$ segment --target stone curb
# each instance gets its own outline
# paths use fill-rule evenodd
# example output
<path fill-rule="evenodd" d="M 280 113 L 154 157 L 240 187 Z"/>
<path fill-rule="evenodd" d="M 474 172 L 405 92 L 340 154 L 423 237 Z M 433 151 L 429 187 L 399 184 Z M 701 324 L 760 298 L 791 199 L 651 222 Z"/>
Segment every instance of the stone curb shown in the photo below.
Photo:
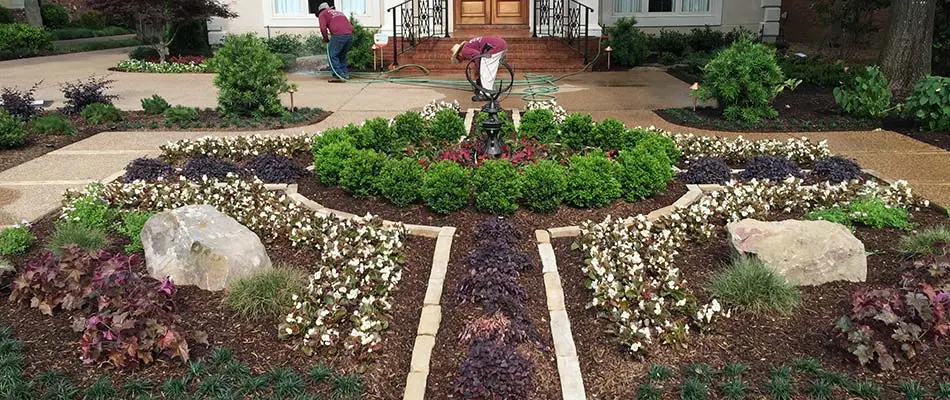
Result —
<path fill-rule="evenodd" d="M 726 186 L 717 184 L 700 184 L 696 185 L 703 193 L 718 191 L 726 188 Z M 890 185 L 896 181 L 880 176 L 875 170 L 869 169 L 862 169 L 861 171 Z M 811 185 L 810 187 L 815 187 L 815 185 Z M 742 171 L 740 170 L 732 170 L 735 171 Z"/>
<path fill-rule="evenodd" d="M 544 230 L 538 230 L 534 232 L 537 239 L 539 255 L 541 259 L 547 306 L 550 318 L 550 327 L 555 350 L 559 378 L 563 400 L 586 400 L 586 394 L 570 323 L 565 304 L 563 289 L 557 268 L 555 254 L 549 238 L 556 237 L 552 232 Z"/>
<path fill-rule="evenodd" d="M 403 400 L 424 400 L 431 357 L 441 320 L 441 297 L 444 281 L 451 252 L 451 245 L 457 228 L 451 227 L 441 227 L 436 237 L 436 244 L 433 256 L 430 274 L 416 337 L 413 347 L 410 364 L 410 370 L 406 379 L 406 385 Z"/>
<path fill-rule="evenodd" d="M 478 110 L 474 108 L 468 108 L 466 112 L 464 120 L 464 126 L 466 127 L 465 136 L 469 135 L 473 126 L 475 119 L 474 115 Z"/>
<path fill-rule="evenodd" d="M 516 130 L 520 127 L 521 117 L 520 110 L 516 108 L 511 110 L 512 114 L 511 116 L 512 118 L 512 122 Z"/>

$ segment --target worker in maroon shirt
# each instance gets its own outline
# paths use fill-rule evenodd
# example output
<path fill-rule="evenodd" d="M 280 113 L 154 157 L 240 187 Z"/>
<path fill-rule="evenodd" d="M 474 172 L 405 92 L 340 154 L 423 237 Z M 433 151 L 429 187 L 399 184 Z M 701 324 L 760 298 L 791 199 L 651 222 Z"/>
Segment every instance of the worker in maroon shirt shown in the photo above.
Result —
<path fill-rule="evenodd" d="M 476 61 L 476 67 L 479 73 L 478 86 L 486 89 L 493 90 L 498 67 L 506 52 L 507 48 L 507 43 L 502 37 L 487 36 L 485 37 L 477 37 L 465 42 L 457 44 L 452 48 L 452 62 L 457 63 L 464 59 L 470 60 L 474 59 L 483 53 L 489 55 L 480 60 L 483 62 Z M 476 89 L 473 101 L 484 101 L 488 100 L 488 94 Z"/>
<path fill-rule="evenodd" d="M 328 43 L 328 61 L 335 76 L 330 79 L 330 82 L 342 82 L 350 79 L 350 74 L 346 58 L 347 53 L 351 47 L 353 28 L 347 16 L 342 12 L 335 9 L 324 2 L 318 6 L 317 16 L 324 43 Z"/>

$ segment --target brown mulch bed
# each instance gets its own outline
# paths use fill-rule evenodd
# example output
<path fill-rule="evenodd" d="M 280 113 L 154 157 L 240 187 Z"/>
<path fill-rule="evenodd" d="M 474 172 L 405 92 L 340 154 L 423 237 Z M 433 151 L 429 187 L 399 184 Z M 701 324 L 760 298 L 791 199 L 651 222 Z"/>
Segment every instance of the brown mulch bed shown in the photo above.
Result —
<path fill-rule="evenodd" d="M 402 278 L 392 295 L 391 325 L 383 335 L 382 350 L 371 360 L 362 362 L 342 351 L 334 356 L 318 355 L 309 358 L 293 346 L 300 340 L 278 341 L 276 327 L 278 321 L 265 318 L 249 319 L 239 316 L 224 305 L 224 292 L 209 292 L 190 285 L 179 287 L 177 301 L 184 328 L 190 335 L 200 331 L 207 332 L 211 347 L 199 344 L 190 337 L 191 357 L 197 359 L 206 357 L 216 348 L 229 348 L 237 360 L 248 364 L 252 372 L 259 373 L 277 368 L 291 368 L 303 375 L 313 366 L 322 363 L 333 366 L 336 373 L 362 372 L 366 399 L 401 399 L 410 361 L 433 255 L 435 240 L 410 235 L 405 241 Z M 5 285 L 0 296 L 0 325 L 13 326 L 15 337 L 24 343 L 25 375 L 31 377 L 46 370 L 58 370 L 66 373 L 83 389 L 104 375 L 110 376 L 118 383 L 133 379 L 147 379 L 160 386 L 167 378 L 184 376 L 189 368 L 179 361 L 160 360 L 155 364 L 133 371 L 117 371 L 107 367 L 83 366 L 79 360 L 79 334 L 71 329 L 71 319 L 81 313 L 56 312 L 51 318 L 24 304 L 13 304 L 8 299 L 9 290 Z M 314 250 L 295 248 L 285 242 L 265 244 L 273 263 L 303 266 L 302 260 L 315 259 Z M 54 216 L 48 216 L 33 226 L 33 232 L 40 238 L 28 254 L 11 258 L 21 269 L 28 260 L 42 254 L 45 240 L 53 230 Z M 116 239 L 109 249 L 118 250 L 127 243 Z"/>
<path fill-rule="evenodd" d="M 75 127 L 77 133 L 74 135 L 44 135 L 32 133 L 28 134 L 26 145 L 15 149 L 0 149 L 0 171 L 8 169 L 43 155 L 50 152 L 77 142 L 97 134 L 103 131 L 103 129 L 92 127 Z"/>
<path fill-rule="evenodd" d="M 608 321 L 597 318 L 595 309 L 585 309 L 591 293 L 584 287 L 587 278 L 581 270 L 584 260 L 581 252 L 569 249 L 574 239 L 566 238 L 553 240 L 564 292 L 588 397 L 602 399 L 633 399 L 638 385 L 647 381 L 644 377 L 649 363 L 669 364 L 675 369 L 691 363 L 706 363 L 717 369 L 728 363 L 743 363 L 747 368 L 743 378 L 749 386 L 749 393 L 761 394 L 771 366 L 790 362 L 796 358 L 814 358 L 821 361 L 823 368 L 876 381 L 886 387 L 881 398 L 898 398 L 896 387 L 899 381 L 914 379 L 931 388 L 950 377 L 950 368 L 944 361 L 950 354 L 950 345 L 939 343 L 910 362 L 899 364 L 896 372 L 884 372 L 862 367 L 847 353 L 836 346 L 832 329 L 838 318 L 850 310 L 851 296 L 857 290 L 868 285 L 894 287 L 900 284 L 902 255 L 895 249 L 899 238 L 906 233 L 898 230 L 858 228 L 855 234 L 865 245 L 868 252 L 868 283 L 835 282 L 814 287 L 801 287 L 802 306 L 790 316 L 775 316 L 739 314 L 719 322 L 713 332 L 692 335 L 687 348 L 653 345 L 654 352 L 642 362 L 625 353 L 617 341 L 606 331 L 611 325 Z M 706 242 L 689 244 L 681 250 L 676 265 L 699 298 L 709 298 L 705 286 L 710 278 L 731 256 L 723 229 L 718 237 Z M 920 228 L 949 223 L 945 210 L 934 207 L 913 212 L 913 220 Z M 675 385 L 666 385 L 666 396 L 679 393 Z M 803 394 L 807 382 L 799 381 L 795 387 Z M 791 214 L 769 218 L 776 220 L 797 217 Z M 843 393 L 836 393 L 835 398 L 849 398 Z"/>

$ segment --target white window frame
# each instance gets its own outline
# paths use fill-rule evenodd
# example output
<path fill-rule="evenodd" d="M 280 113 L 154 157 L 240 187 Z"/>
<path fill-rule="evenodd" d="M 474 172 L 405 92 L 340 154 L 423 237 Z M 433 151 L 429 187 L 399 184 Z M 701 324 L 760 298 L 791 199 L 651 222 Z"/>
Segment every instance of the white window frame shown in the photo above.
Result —
<path fill-rule="evenodd" d="M 298 0 L 302 3 L 301 10 L 303 14 L 291 15 L 277 15 L 274 11 L 275 0 L 261 0 L 263 4 L 264 25 L 277 28 L 284 27 L 308 27 L 319 28 L 319 23 L 315 15 L 306 13 L 308 11 L 307 0 Z M 356 20 L 365 27 L 380 27 L 380 0 L 363 0 L 366 2 L 365 7 L 365 14 L 354 14 Z"/>
<path fill-rule="evenodd" d="M 674 12 L 648 12 L 648 0 L 635 0 L 641 2 L 641 12 L 625 13 L 615 13 L 615 2 L 620 0 L 606 0 L 607 6 L 605 15 L 606 19 L 605 24 L 612 25 L 622 17 L 635 17 L 638 27 L 664 27 L 687 26 L 718 26 L 722 24 L 722 12 L 723 0 L 710 0 L 709 11 L 705 12 L 682 12 L 683 0 L 674 0 Z"/>
<path fill-rule="evenodd" d="M 14 9 L 24 9 L 25 7 L 25 1 L 23 0 L 12 0 L 11 3 L 11 8 Z"/>

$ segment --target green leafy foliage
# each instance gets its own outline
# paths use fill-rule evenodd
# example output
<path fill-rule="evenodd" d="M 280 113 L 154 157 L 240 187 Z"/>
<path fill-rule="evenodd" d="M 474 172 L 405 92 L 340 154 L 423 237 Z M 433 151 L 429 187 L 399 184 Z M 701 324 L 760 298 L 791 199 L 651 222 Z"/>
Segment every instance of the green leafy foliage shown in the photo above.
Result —
<path fill-rule="evenodd" d="M 17 225 L 0 231 L 0 256 L 6 256 L 20 254 L 26 252 L 36 238 L 30 231 L 28 226 L 22 225 Z"/>
<path fill-rule="evenodd" d="M 910 229 L 907 210 L 900 207 L 888 206 L 881 198 L 871 198 L 865 200 L 853 202 L 848 207 L 852 218 L 856 223 L 878 229 L 887 228 Z"/>
<path fill-rule="evenodd" d="M 935 255 L 943 253 L 943 246 L 950 245 L 950 226 L 945 225 L 941 225 L 916 232 L 902 237 L 899 243 L 899 248 L 904 254 L 913 255 Z M 937 245 L 944 245 L 939 247 Z"/>
<path fill-rule="evenodd" d="M 834 89 L 834 97 L 839 106 L 847 113 L 859 117 L 874 117 L 878 118 L 886 116 L 891 110 L 892 94 L 888 86 L 888 80 L 878 66 L 867 66 L 864 70 L 856 74 L 853 79 Z"/>
<path fill-rule="evenodd" d="M 617 158 L 618 170 L 617 180 L 620 184 L 626 200 L 632 202 L 648 198 L 661 191 L 666 189 L 668 182 L 672 180 L 674 176 L 670 162 L 665 153 L 650 153 L 639 146 L 628 150 L 621 150 Z"/>
<path fill-rule="evenodd" d="M 420 113 L 413 111 L 408 111 L 396 116 L 391 127 L 393 137 L 404 143 L 413 143 L 425 137 L 426 135 L 426 128 L 425 121 Z"/>
<path fill-rule="evenodd" d="M 352 123 L 344 127 L 336 127 L 327 129 L 321 135 L 316 135 L 312 138 L 311 151 L 312 155 L 316 157 L 320 150 L 331 144 L 341 142 L 347 142 L 355 147 L 356 143 L 356 139 L 355 138 L 359 133 L 360 128 Z"/>
<path fill-rule="evenodd" d="M 636 136 L 635 145 L 642 148 L 646 151 L 652 154 L 656 154 L 665 153 L 666 157 L 670 160 L 671 164 L 675 164 L 679 162 L 682 157 L 682 152 L 676 144 L 674 140 L 666 136 L 657 133 L 644 130 L 641 128 L 636 128 L 627 134 Z"/>
<path fill-rule="evenodd" d="M 533 138 L 545 143 L 554 142 L 557 138 L 558 126 L 553 112 L 546 109 L 533 109 L 522 114 L 519 129 L 519 134 L 524 138 Z"/>
<path fill-rule="evenodd" d="M 301 35 L 294 35 L 285 33 L 281 33 L 265 39 L 266 46 L 269 51 L 276 54 L 281 54 L 281 53 L 294 55 L 295 57 L 303 54 L 303 44 Z"/>
<path fill-rule="evenodd" d="M 111 104 L 95 103 L 87 105 L 82 111 L 81 116 L 90 124 L 99 125 L 111 122 L 117 122 L 122 120 L 123 118 L 122 112 L 118 108 Z"/>
<path fill-rule="evenodd" d="M 591 136 L 589 142 L 591 146 L 603 149 L 614 149 L 618 148 L 616 143 L 620 143 L 624 135 L 626 128 L 623 123 L 612 118 L 608 118 L 597 123 L 591 132 Z"/>
<path fill-rule="evenodd" d="M 63 254 L 63 248 L 70 245 L 74 245 L 86 251 L 92 251 L 104 248 L 109 245 L 109 240 L 105 230 L 99 227 L 90 227 L 79 223 L 69 222 L 57 224 L 47 246 L 48 250 L 57 255 Z"/>
<path fill-rule="evenodd" d="M 907 114 L 915 119 L 926 129 L 932 131 L 950 131 L 950 78 L 937 76 L 927 76 L 920 79 L 915 85 L 912 93 L 907 99 L 905 103 Z"/>
<path fill-rule="evenodd" d="M 452 143 L 456 142 L 467 133 L 464 124 L 464 119 L 453 109 L 444 109 L 437 112 L 433 118 L 429 123 L 429 135 L 432 140 Z"/>
<path fill-rule="evenodd" d="M 723 270 L 715 274 L 710 281 L 710 290 L 720 299 L 740 308 L 754 313 L 765 314 L 775 313 L 786 314 L 791 312 L 799 305 L 800 297 L 798 289 L 757 259 L 750 257 L 739 257 Z"/>
<path fill-rule="evenodd" d="M 788 85 L 794 86 L 793 82 L 785 82 L 785 77 L 776 60 L 774 50 L 750 37 L 742 37 L 716 55 L 705 68 L 703 79 L 704 83 L 696 93 L 699 98 L 704 100 L 714 98 L 718 100 L 719 104 L 724 110 L 724 118 L 731 120 L 740 120 L 754 123 L 762 118 L 774 118 L 778 113 L 770 106 L 770 102 Z"/>
<path fill-rule="evenodd" d="M 69 120 L 63 116 L 58 114 L 52 114 L 34 118 L 30 124 L 30 128 L 33 132 L 45 135 L 72 135 L 76 133 L 75 129 L 70 124 Z"/>
<path fill-rule="evenodd" d="M 793 388 L 791 378 L 788 376 L 776 375 L 772 375 L 766 383 L 765 391 L 770 395 L 772 399 L 779 400 L 791 400 Z"/>
<path fill-rule="evenodd" d="M 426 171 L 422 193 L 423 199 L 428 206 L 437 212 L 445 214 L 464 208 L 468 204 L 470 193 L 470 175 L 469 170 L 452 161 L 441 161 L 431 165 Z"/>
<path fill-rule="evenodd" d="M 19 147 L 25 145 L 27 140 L 26 131 L 24 128 L 24 123 L 18 119 L 13 117 L 4 110 L 0 110 L 0 149 L 10 149 Z"/>
<path fill-rule="evenodd" d="M 160 57 L 156 48 L 151 46 L 140 46 L 133 49 L 129 54 L 129 58 L 135 60 L 158 59 Z"/>
<path fill-rule="evenodd" d="M 0 24 L 0 60 L 35 56 L 39 54 L 43 51 L 51 48 L 51 38 L 48 32 L 41 28 L 19 23 L 13 23 L 11 24 Z"/>
<path fill-rule="evenodd" d="M 362 381 L 359 375 L 353 374 L 340 375 L 333 378 L 331 392 L 333 400 L 361 400 L 364 389 Z"/>
<path fill-rule="evenodd" d="M 407 142 L 404 139 L 394 135 L 388 120 L 383 118 L 374 118 L 365 121 L 355 138 L 357 147 L 363 149 L 371 149 L 384 153 L 403 148 Z"/>
<path fill-rule="evenodd" d="M 13 12 L 8 8 L 0 5 L 0 24 L 11 24 L 15 22 L 15 18 Z"/>
<path fill-rule="evenodd" d="M 521 177 L 522 193 L 522 202 L 527 208 L 537 212 L 554 212 L 561 204 L 568 186 L 566 168 L 555 161 L 547 160 L 525 166 Z"/>
<path fill-rule="evenodd" d="M 227 36 L 223 46 L 208 63 L 217 72 L 213 83 L 219 88 L 218 105 L 223 113 L 230 116 L 249 117 L 282 116 L 286 112 L 280 103 L 279 94 L 287 89 L 288 85 L 285 75 L 280 71 L 281 61 L 279 57 L 268 51 L 264 41 L 252 34 Z"/>
<path fill-rule="evenodd" d="M 286 53 L 275 53 L 278 58 L 280 59 L 281 63 L 281 71 L 292 71 L 297 65 L 297 58 L 299 57 L 294 54 Z"/>
<path fill-rule="evenodd" d="M 582 149 L 586 146 L 593 146 L 592 133 L 595 125 L 590 114 L 572 113 L 565 120 L 561 126 L 559 142 L 563 145 L 571 149 L 578 150 Z"/>
<path fill-rule="evenodd" d="M 350 48 L 346 55 L 348 65 L 351 70 L 366 70 L 371 69 L 374 59 L 374 54 L 372 48 L 374 41 L 373 36 L 375 32 L 363 26 L 359 22 L 354 16 L 350 16 L 350 20 L 353 30 Z"/>
<path fill-rule="evenodd" d="M 319 149 L 314 159 L 315 172 L 319 180 L 326 185 L 334 185 L 338 183 L 346 161 L 358 151 L 354 145 L 348 141 L 344 140 L 332 142 Z"/>
<path fill-rule="evenodd" d="M 140 235 L 144 225 L 153 214 L 148 212 L 127 212 L 122 215 L 122 220 L 120 225 L 117 230 L 121 234 L 131 241 L 125 248 L 126 253 L 138 253 L 144 251 Z"/>
<path fill-rule="evenodd" d="M 638 386 L 636 392 L 636 400 L 661 400 L 663 392 L 661 388 L 655 385 L 648 383 L 643 383 Z"/>
<path fill-rule="evenodd" d="M 836 207 L 831 208 L 823 208 L 814 210 L 807 213 L 804 217 L 807 220 L 820 220 L 827 221 L 844 225 L 851 228 L 853 226 L 850 215 L 843 209 Z"/>
<path fill-rule="evenodd" d="M 377 188 L 375 182 L 377 178 L 385 160 L 385 155 L 370 149 L 361 149 L 355 151 L 352 155 L 343 161 L 339 177 L 339 185 L 345 190 L 351 193 L 356 197 L 364 197 L 377 194 Z"/>
<path fill-rule="evenodd" d="M 622 187 L 617 178 L 617 165 L 601 153 L 593 153 L 587 156 L 575 155 L 570 158 L 570 166 L 567 176 L 567 191 L 564 199 L 569 205 L 580 208 L 589 207 L 603 207 L 623 195 Z"/>
<path fill-rule="evenodd" d="M 195 108 L 182 106 L 174 106 L 166 109 L 163 114 L 167 123 L 181 125 L 197 121 L 199 120 L 199 116 L 198 112 Z"/>
<path fill-rule="evenodd" d="M 394 204 L 400 206 L 406 206 L 419 200 L 421 193 L 425 176 L 425 172 L 421 164 L 413 158 L 388 158 L 385 161 L 377 179 L 376 184 L 378 192 Z"/>
<path fill-rule="evenodd" d="M 64 112 L 68 114 L 76 114 L 85 110 L 88 106 L 98 103 L 111 105 L 113 101 L 118 96 L 105 93 L 115 81 L 93 76 L 85 80 L 78 80 L 74 82 L 68 82 L 63 84 L 61 91 L 66 99 L 65 103 Z"/>
<path fill-rule="evenodd" d="M 53 3 L 43 3 L 41 6 L 41 16 L 45 27 L 53 29 L 64 27 L 69 24 L 70 20 L 69 12 L 61 5 Z"/>
<path fill-rule="evenodd" d="M 521 183 L 517 169 L 508 159 L 484 161 L 474 172 L 472 180 L 476 206 L 479 210 L 495 214 L 510 214 L 518 208 L 517 200 L 521 197 Z"/>
<path fill-rule="evenodd" d="M 671 367 L 667 365 L 657 364 L 652 364 L 647 368 L 647 373 L 648 379 L 652 382 L 661 382 L 666 381 L 670 379 L 675 375 L 675 371 Z"/>
<path fill-rule="evenodd" d="M 158 115 L 163 114 L 166 110 L 170 108 L 171 106 L 164 98 L 156 94 L 149 98 L 143 98 L 141 101 L 141 105 L 146 114 L 154 115 Z"/>
<path fill-rule="evenodd" d="M 846 70 L 845 65 L 833 62 L 820 58 L 790 56 L 778 58 L 779 65 L 787 78 L 802 80 L 802 84 L 819 86 L 824 87 L 837 87 L 852 79 L 851 74 Z"/>
<path fill-rule="evenodd" d="M 674 60 L 685 55 L 690 50 L 688 38 L 689 34 L 687 33 L 661 28 L 660 32 L 656 35 L 649 36 L 649 48 L 652 53 L 659 55 L 661 60 Z"/>
<path fill-rule="evenodd" d="M 906 400 L 924 400 L 929 394 L 926 388 L 921 385 L 919 381 L 913 380 L 906 381 L 901 381 L 898 386 L 900 392 L 904 395 Z"/>
<path fill-rule="evenodd" d="M 720 391 L 724 398 L 730 400 L 738 400 L 745 399 L 748 386 L 740 378 L 732 378 L 723 383 L 720 387 Z"/>
<path fill-rule="evenodd" d="M 680 387 L 680 398 L 684 400 L 705 400 L 709 398 L 709 390 L 706 384 L 702 381 L 694 377 L 690 377 L 685 379 L 684 379 Z"/>
<path fill-rule="evenodd" d="M 649 37 L 638 28 L 636 26 L 636 21 L 633 17 L 625 18 L 618 19 L 612 26 L 606 27 L 606 31 L 608 39 L 606 44 L 613 48 L 612 55 L 612 59 L 618 65 L 626 67 L 635 67 L 645 62 L 649 52 Z"/>
<path fill-rule="evenodd" d="M 295 306 L 292 296 L 304 293 L 307 282 L 307 276 L 298 268 L 291 266 L 279 266 L 272 269 L 239 279 L 227 289 L 226 298 L 226 303 L 229 308 L 242 316 L 254 318 L 280 318 Z"/>

